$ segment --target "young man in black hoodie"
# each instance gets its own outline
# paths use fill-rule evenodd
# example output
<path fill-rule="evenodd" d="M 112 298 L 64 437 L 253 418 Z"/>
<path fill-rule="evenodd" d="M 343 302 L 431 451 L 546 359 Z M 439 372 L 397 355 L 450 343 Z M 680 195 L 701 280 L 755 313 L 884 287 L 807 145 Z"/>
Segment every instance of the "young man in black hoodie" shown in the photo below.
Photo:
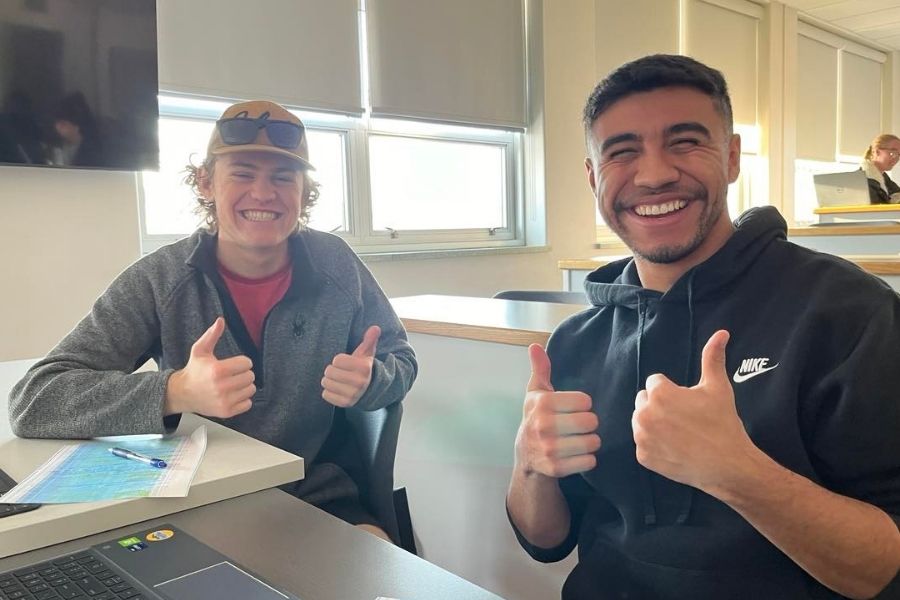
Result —
<path fill-rule="evenodd" d="M 529 350 L 532 367 L 507 503 L 510 519 L 524 548 L 539 561 L 561 560 L 577 545 L 580 560 L 563 587 L 562 598 L 734 598 L 771 599 L 900 597 L 900 374 L 895 362 L 900 348 L 900 299 L 887 285 L 845 261 L 786 242 L 786 224 L 774 208 L 750 209 L 733 224 L 727 216 L 726 192 L 739 173 L 740 139 L 734 134 L 730 101 L 722 74 L 688 57 L 656 55 L 639 59 L 614 71 L 595 88 L 585 108 L 588 178 L 604 219 L 635 255 L 592 272 L 585 285 L 592 307 L 561 324 L 544 349 L 534 344 Z"/>

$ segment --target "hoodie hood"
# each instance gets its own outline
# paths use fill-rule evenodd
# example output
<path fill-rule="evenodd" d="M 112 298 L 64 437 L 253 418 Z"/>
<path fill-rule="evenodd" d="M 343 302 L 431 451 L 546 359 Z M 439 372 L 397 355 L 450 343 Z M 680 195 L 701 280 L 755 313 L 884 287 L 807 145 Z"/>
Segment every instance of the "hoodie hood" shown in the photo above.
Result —
<path fill-rule="evenodd" d="M 734 221 L 735 231 L 723 247 L 706 261 L 689 270 L 663 296 L 673 299 L 686 298 L 688 291 L 688 281 L 692 282 L 694 298 L 701 298 L 727 285 L 747 270 L 770 242 L 777 239 L 785 240 L 787 236 L 787 223 L 774 207 L 767 206 L 748 209 Z M 642 287 L 633 258 L 627 258 L 606 264 L 588 275 L 585 282 L 585 290 L 590 303 L 595 306 L 637 306 L 641 294 L 660 294 Z"/>

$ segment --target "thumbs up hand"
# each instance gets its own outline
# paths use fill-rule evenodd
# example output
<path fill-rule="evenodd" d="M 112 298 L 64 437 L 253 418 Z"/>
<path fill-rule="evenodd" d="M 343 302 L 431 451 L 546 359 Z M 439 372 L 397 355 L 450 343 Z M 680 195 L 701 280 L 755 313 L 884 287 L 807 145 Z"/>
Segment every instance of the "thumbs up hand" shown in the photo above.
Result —
<path fill-rule="evenodd" d="M 554 478 L 561 478 L 571 474 L 587 471 L 596 466 L 595 452 L 600 448 L 601 440 L 596 432 L 599 422 L 597 415 L 591 411 L 592 399 L 585 393 L 576 391 L 556 392 L 550 383 L 551 363 L 544 349 L 539 344 L 533 344 L 528 348 L 532 371 L 527 387 L 522 421 L 516 439 L 515 448 L 517 468 L 523 470 L 526 475 L 536 474 Z"/>
<path fill-rule="evenodd" d="M 646 388 L 637 394 L 632 422 L 637 459 L 640 464 L 670 479 L 707 491 L 730 475 L 739 471 L 738 467 L 755 449 L 737 413 L 734 394 L 725 366 L 725 350 L 729 337 L 728 331 L 719 330 L 710 337 L 702 352 L 700 380 L 697 385 L 689 388 L 676 385 L 662 374 L 654 374 L 647 378 Z"/>
<path fill-rule="evenodd" d="M 321 384 L 323 388 L 322 398 L 334 406 L 345 408 L 354 406 L 367 389 L 371 381 L 373 363 L 377 348 L 377 344 L 381 333 L 380 327 L 373 325 L 367 329 L 361 342 L 351 355 L 343 353 L 336 355 L 329 366 L 325 370 Z"/>
<path fill-rule="evenodd" d="M 241 355 L 219 360 L 213 352 L 225 329 L 225 320 L 220 316 L 206 332 L 202 334 L 192 346 L 189 359 L 184 368 L 172 374 L 167 383 L 164 411 L 165 415 L 189 412 L 212 417 L 227 418 L 246 412 L 252 405 L 252 396 L 256 392 L 252 362 L 248 357 Z"/>

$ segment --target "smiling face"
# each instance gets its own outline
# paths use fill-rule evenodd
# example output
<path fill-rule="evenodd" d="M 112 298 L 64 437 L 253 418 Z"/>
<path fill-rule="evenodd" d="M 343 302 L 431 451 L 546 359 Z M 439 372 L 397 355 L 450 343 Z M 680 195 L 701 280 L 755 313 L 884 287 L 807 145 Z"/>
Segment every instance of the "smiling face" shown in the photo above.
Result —
<path fill-rule="evenodd" d="M 892 170 L 900 160 L 900 140 L 892 139 L 887 139 L 876 148 L 872 161 L 879 170 L 883 172 Z"/>
<path fill-rule="evenodd" d="M 203 196 L 214 203 L 218 230 L 218 258 L 227 268 L 233 268 L 233 261 L 241 255 L 278 260 L 287 256 L 287 239 L 297 229 L 303 194 L 304 174 L 298 162 L 282 155 L 263 152 L 236 152 L 223 155 L 216 160 L 212 176 L 201 178 L 200 189 Z"/>
<path fill-rule="evenodd" d="M 722 116 L 717 112 L 710 97 L 690 87 L 666 87 L 632 94 L 615 102 L 595 119 L 591 128 L 591 155 L 585 162 L 590 184 L 603 219 L 640 260 L 658 264 L 684 264 L 684 270 L 705 260 L 721 247 L 732 233 L 732 226 L 727 214 L 726 189 L 739 175 L 740 138 L 727 132 Z"/>

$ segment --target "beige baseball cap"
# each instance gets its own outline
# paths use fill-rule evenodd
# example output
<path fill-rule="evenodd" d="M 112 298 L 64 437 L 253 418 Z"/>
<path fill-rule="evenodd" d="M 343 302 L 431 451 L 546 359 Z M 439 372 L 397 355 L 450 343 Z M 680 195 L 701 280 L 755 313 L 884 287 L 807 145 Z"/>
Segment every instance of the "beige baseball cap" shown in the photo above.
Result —
<path fill-rule="evenodd" d="M 254 100 L 235 104 L 226 109 L 218 121 L 209 141 L 208 154 L 217 156 L 234 152 L 257 151 L 279 154 L 298 160 L 304 168 L 314 170 L 309 158 L 307 139 L 302 121 L 292 113 L 277 103 L 261 100 Z"/>

